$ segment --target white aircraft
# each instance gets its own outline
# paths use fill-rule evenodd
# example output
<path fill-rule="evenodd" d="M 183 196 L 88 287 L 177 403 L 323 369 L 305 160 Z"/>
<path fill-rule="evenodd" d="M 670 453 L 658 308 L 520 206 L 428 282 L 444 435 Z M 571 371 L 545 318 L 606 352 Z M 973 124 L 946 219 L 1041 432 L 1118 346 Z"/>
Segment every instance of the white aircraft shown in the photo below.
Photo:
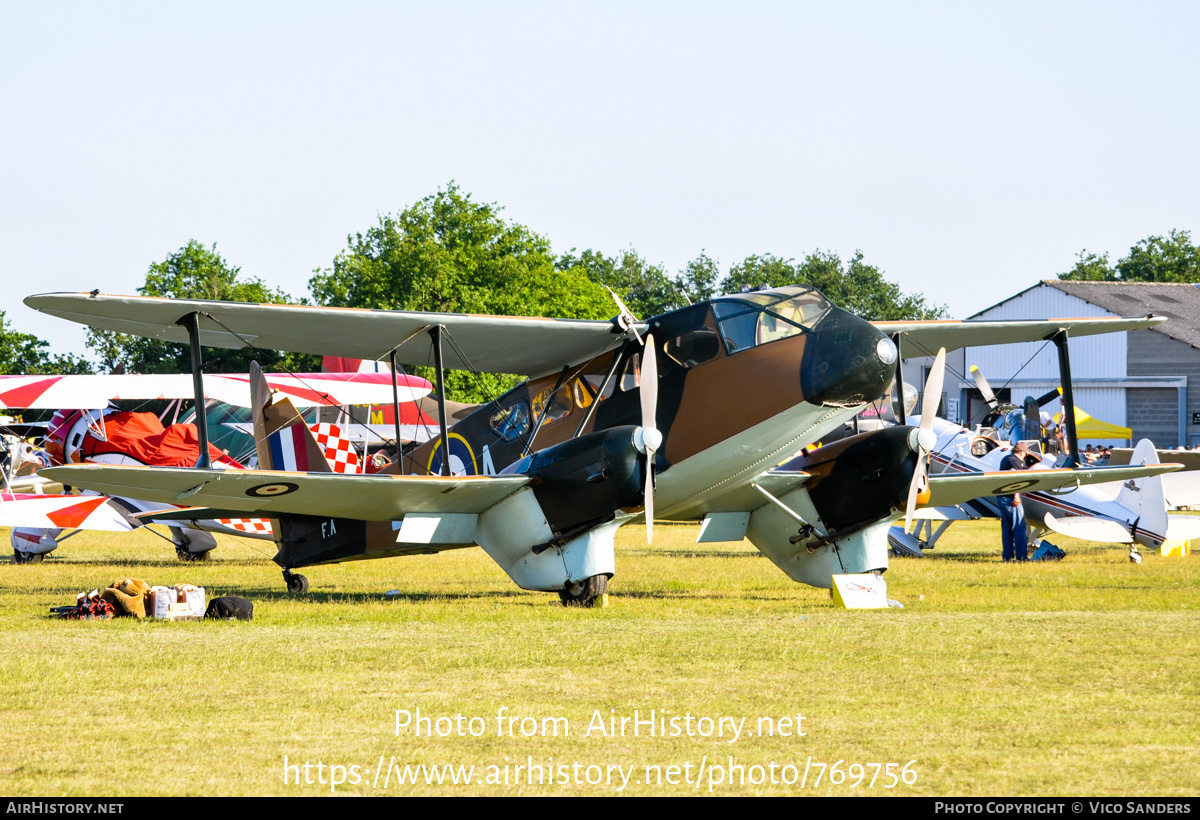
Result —
<path fill-rule="evenodd" d="M 828 589 L 834 574 L 886 571 L 888 562 L 887 528 L 920 505 L 948 505 L 1006 489 L 1012 475 L 928 476 L 926 459 L 935 442 L 932 429 L 900 426 L 843 439 L 783 471 L 774 467 L 836 428 L 884 394 L 896 374 L 901 344 L 930 349 L 1036 340 L 1142 328 L 1161 321 L 1149 317 L 1008 322 L 866 322 L 834 306 L 813 288 L 798 286 L 714 298 L 640 323 L 624 307 L 612 322 L 263 305 L 78 294 L 46 294 L 25 299 L 33 309 L 106 329 L 192 343 L 194 360 L 201 346 L 258 347 L 418 364 L 434 361 L 440 386 L 445 367 L 523 374 L 531 379 L 449 427 L 442 412 L 440 436 L 416 449 L 400 474 L 363 475 L 92 465 L 57 467 L 45 473 L 64 483 L 170 503 L 205 505 L 179 515 L 252 515 L 276 520 L 277 561 L 291 590 L 307 590 L 307 580 L 291 570 L 316 564 L 480 546 L 522 588 L 558 592 L 566 603 L 590 604 L 603 594 L 615 570 L 613 538 L 621 524 L 644 518 L 650 540 L 653 519 L 702 520 L 701 541 L 750 540 L 794 580 Z M 1024 489 L 1133 478 L 1177 468 L 1167 466 L 1040 471 Z M 286 407 L 254 401 L 253 410 L 268 440 L 259 442 L 260 464 L 266 451 L 297 432 Z M 944 353 L 930 378 L 941 379 Z M 310 443 L 291 436 L 293 451 Z"/>
<path fill-rule="evenodd" d="M 1131 559 L 1140 560 L 1136 545 L 1158 550 L 1166 541 L 1181 542 L 1200 536 L 1200 517 L 1168 514 L 1163 475 L 1149 475 L 1117 482 L 1065 487 L 1052 490 L 1021 490 L 1031 555 L 1037 541 L 1049 531 L 1084 540 L 1131 545 Z M 936 417 L 931 427 L 938 439 L 931 452 L 930 470 L 940 475 L 967 475 L 999 470 L 1001 461 L 1010 454 L 1016 441 L 1024 441 L 1029 451 L 1026 472 L 1009 471 L 1014 487 L 1041 471 L 1060 469 L 1067 461 L 1066 455 L 1043 452 L 1037 399 L 1022 411 L 1000 405 L 982 373 L 972 366 L 973 376 L 985 400 L 992 406 L 995 426 L 970 430 Z M 888 536 L 894 550 L 917 556 L 932 548 L 953 521 L 975 516 L 968 507 L 927 510 L 914 531 L 893 526 Z M 1156 466 L 1160 461 L 1151 441 L 1144 439 L 1133 449 L 1132 466 Z M 1179 489 L 1200 484 L 1199 473 L 1176 472 L 1169 476 Z M 996 498 L 984 496 L 972 501 L 973 510 L 999 516 Z M 1060 395 L 1057 390 L 1041 398 L 1042 403 Z"/>

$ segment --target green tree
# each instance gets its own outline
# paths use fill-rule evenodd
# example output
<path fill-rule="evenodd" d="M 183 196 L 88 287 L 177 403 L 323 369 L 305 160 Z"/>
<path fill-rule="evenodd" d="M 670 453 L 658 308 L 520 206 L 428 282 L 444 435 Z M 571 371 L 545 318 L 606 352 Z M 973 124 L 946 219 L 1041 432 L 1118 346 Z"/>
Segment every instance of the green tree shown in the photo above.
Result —
<path fill-rule="evenodd" d="M 1114 267 L 1110 264 L 1107 254 L 1099 255 L 1081 251 L 1075 266 L 1071 270 L 1058 275 L 1059 280 L 1176 283 L 1200 283 L 1200 248 L 1192 243 L 1189 231 L 1173 230 L 1166 237 L 1152 236 L 1142 240 L 1132 247 L 1127 255 L 1119 260 Z"/>
<path fill-rule="evenodd" d="M 678 283 L 668 276 L 661 266 L 651 264 L 631 249 L 624 250 L 619 256 L 610 257 L 593 250 L 586 250 L 577 257 L 574 249 L 560 257 L 555 264 L 560 271 L 576 271 L 595 283 L 612 289 L 638 318 L 649 318 L 687 305 Z M 616 308 L 611 302 L 610 315 L 615 314 Z"/>
<path fill-rule="evenodd" d="M 1116 281 L 1116 272 L 1109 260 L 1108 254 L 1098 254 L 1090 253 L 1085 250 L 1079 252 L 1075 266 L 1070 271 L 1058 274 L 1059 280 L 1098 281 Z"/>
<path fill-rule="evenodd" d="M 0 311 L 0 374 L 32 375 L 39 374 L 89 374 L 93 372 L 91 363 L 73 354 L 59 355 L 50 355 L 47 350 L 50 344 L 32 334 L 22 333 L 9 325 L 5 312 Z"/>
<path fill-rule="evenodd" d="M 1200 247 L 1192 244 L 1189 231 L 1172 230 L 1167 237 L 1153 236 L 1143 240 L 1131 248 L 1129 254 L 1118 262 L 1117 271 L 1120 281 L 1129 281 L 1177 283 L 1200 283 Z"/>
<path fill-rule="evenodd" d="M 269 289 L 260 279 L 240 278 L 240 268 L 230 266 L 217 251 L 216 244 L 208 249 L 194 239 L 162 261 L 151 264 L 139 294 L 152 297 L 294 304 L 295 300 L 282 291 Z M 157 373 L 191 372 L 189 345 L 173 343 L 97 329 L 88 329 L 87 345 L 99 354 L 101 368 L 110 372 Z M 251 360 L 257 360 L 263 368 L 303 372 L 320 370 L 320 357 L 307 355 L 244 348 L 240 349 L 204 348 L 205 370 L 211 372 L 245 372 Z"/>
<path fill-rule="evenodd" d="M 686 265 L 684 270 L 676 277 L 676 283 L 678 290 L 682 292 L 690 302 L 694 303 L 708 299 L 716 295 L 722 276 L 717 262 L 710 257 L 702 250 L 700 255 Z"/>
<path fill-rule="evenodd" d="M 609 319 L 617 312 L 608 294 L 577 265 L 556 267 L 548 240 L 525 227 L 502 219 L 498 205 L 476 202 L 453 183 L 395 215 L 381 215 L 375 227 L 348 237 L 348 247 L 334 259 L 332 268 L 315 272 L 308 285 L 317 304 L 349 307 L 596 319 Z M 447 373 L 447 394 L 461 401 L 481 402 L 501 393 L 516 382 L 514 377 L 451 371 Z"/>
<path fill-rule="evenodd" d="M 896 283 L 887 280 L 877 267 L 866 263 L 860 250 L 846 265 L 836 253 L 823 252 L 818 249 L 804 258 L 800 264 L 769 254 L 761 256 L 755 255 L 732 267 L 728 276 L 721 284 L 725 293 L 734 293 L 763 286 L 772 288 L 798 284 L 806 284 L 816 287 L 835 304 L 871 321 L 935 319 L 946 316 L 946 307 L 928 303 L 924 296 L 903 294 Z"/>

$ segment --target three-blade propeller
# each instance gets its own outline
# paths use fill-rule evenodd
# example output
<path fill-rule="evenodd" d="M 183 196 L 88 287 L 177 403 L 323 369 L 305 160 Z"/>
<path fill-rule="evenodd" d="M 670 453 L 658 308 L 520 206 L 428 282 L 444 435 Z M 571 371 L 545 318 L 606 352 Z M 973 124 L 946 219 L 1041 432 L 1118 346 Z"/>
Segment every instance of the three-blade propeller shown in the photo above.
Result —
<path fill-rule="evenodd" d="M 999 402 L 983 373 L 976 365 L 972 365 L 970 368 L 975 383 L 980 392 L 982 397 L 992 410 L 996 410 L 999 406 Z"/>
<path fill-rule="evenodd" d="M 657 360 L 653 334 L 646 335 L 642 358 L 640 380 L 641 426 L 635 431 L 634 438 L 635 447 L 646 456 L 645 481 L 645 513 L 648 544 L 652 543 L 654 511 L 653 488 L 653 470 L 656 451 L 661 447 L 663 436 L 656 426 L 656 416 L 658 385 Z"/>
<path fill-rule="evenodd" d="M 905 531 L 909 529 L 919 493 L 925 481 L 928 471 L 929 456 L 937 440 L 932 428 L 936 412 L 941 401 L 945 370 L 946 351 L 943 347 L 938 353 L 925 385 L 921 411 L 921 424 L 910 442 L 917 454 L 917 462 L 910 485 L 905 514 Z"/>

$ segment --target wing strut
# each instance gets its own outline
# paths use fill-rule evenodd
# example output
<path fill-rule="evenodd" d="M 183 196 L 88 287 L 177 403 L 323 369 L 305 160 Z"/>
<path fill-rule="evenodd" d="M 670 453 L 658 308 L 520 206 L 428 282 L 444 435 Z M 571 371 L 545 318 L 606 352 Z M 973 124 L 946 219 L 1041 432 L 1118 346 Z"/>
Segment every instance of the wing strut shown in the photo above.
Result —
<path fill-rule="evenodd" d="M 898 398 L 899 410 L 897 417 L 899 425 L 906 425 L 906 411 L 904 394 L 903 369 L 903 356 L 901 346 L 902 333 L 894 333 L 891 338 L 897 349 L 897 355 L 895 383 Z"/>
<path fill-rule="evenodd" d="M 394 347 L 390 354 L 392 378 L 395 434 L 396 458 L 398 473 L 403 475 L 404 471 L 402 454 L 401 433 L 401 420 L 398 396 L 398 376 L 396 351 Z"/>
<path fill-rule="evenodd" d="M 445 403 L 445 380 L 441 340 L 442 325 L 434 325 L 428 331 L 432 340 L 434 351 L 437 380 L 437 396 L 439 415 L 440 442 L 442 455 L 441 475 L 447 477 L 451 475 L 447 423 L 447 417 Z M 396 444 L 399 448 L 399 438 Z"/>
<path fill-rule="evenodd" d="M 189 335 L 192 374 L 195 397 L 196 421 L 199 443 L 199 457 L 194 466 L 201 469 L 210 469 L 212 465 L 209 450 L 205 397 L 203 385 L 202 366 L 202 350 L 200 345 L 198 323 L 200 312 L 193 311 L 181 318 L 177 323 L 186 327 Z"/>
<path fill-rule="evenodd" d="M 1068 345 L 1068 332 L 1065 327 L 1048 336 L 1057 346 L 1062 390 L 1063 419 L 1068 450 L 1068 455 L 1064 467 L 1079 467 L 1078 444 Z"/>

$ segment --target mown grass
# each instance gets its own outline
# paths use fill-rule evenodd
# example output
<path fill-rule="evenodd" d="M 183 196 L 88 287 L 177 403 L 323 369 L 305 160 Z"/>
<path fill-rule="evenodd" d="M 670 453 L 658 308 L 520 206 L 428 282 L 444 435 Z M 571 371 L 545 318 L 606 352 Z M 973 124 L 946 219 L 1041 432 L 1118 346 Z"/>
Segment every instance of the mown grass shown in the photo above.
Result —
<path fill-rule="evenodd" d="M 548 594 L 519 591 L 480 550 L 310 568 L 311 594 L 288 597 L 266 544 L 226 540 L 208 563 L 180 564 L 170 545 L 149 534 L 75 536 L 42 566 L 0 565 L 0 793 L 11 795 L 330 795 L 329 764 L 360 766 L 360 782 L 339 784 L 337 794 L 614 794 L 614 785 L 513 783 L 517 763 L 635 767 L 623 794 L 689 794 L 700 762 L 754 766 L 810 765 L 806 786 L 741 781 L 714 785 L 714 794 L 1194 795 L 1200 792 L 1197 633 L 1200 622 L 1200 559 L 1151 556 L 1133 566 L 1121 548 L 1055 539 L 1069 554 L 1060 564 L 1001 564 L 997 524 L 971 521 L 952 527 L 929 559 L 892 559 L 888 593 L 906 608 L 855 612 L 834 609 L 827 591 L 795 585 L 749 545 L 695 545 L 695 527 L 659 524 L 652 548 L 640 528 L 628 527 L 618 537 L 618 572 L 608 609 L 563 609 Z M 254 622 L 63 622 L 46 618 L 48 607 L 72 602 L 75 594 L 131 575 L 159 585 L 186 581 L 255 601 Z M 632 717 L 633 711 L 747 718 L 741 738 L 584 735 L 593 714 Z M 818 763 L 916 763 L 917 782 L 884 789 L 887 777 L 814 786 Z M 395 731 L 395 709 L 486 719 L 484 737 L 428 737 Z M 474 785 L 397 784 L 397 774 L 371 782 L 380 757 L 388 763 L 475 765 Z M 496 715 L 502 707 L 508 716 L 567 717 L 571 736 L 496 737 Z M 804 737 L 754 736 L 758 718 L 804 715 Z M 310 783 L 284 782 L 284 759 L 310 763 Z M 482 784 L 489 767 L 508 764 L 508 783 Z M 661 766 L 664 783 L 646 783 L 647 766 Z M 671 764 L 681 766 L 675 786 L 664 781 Z"/>

